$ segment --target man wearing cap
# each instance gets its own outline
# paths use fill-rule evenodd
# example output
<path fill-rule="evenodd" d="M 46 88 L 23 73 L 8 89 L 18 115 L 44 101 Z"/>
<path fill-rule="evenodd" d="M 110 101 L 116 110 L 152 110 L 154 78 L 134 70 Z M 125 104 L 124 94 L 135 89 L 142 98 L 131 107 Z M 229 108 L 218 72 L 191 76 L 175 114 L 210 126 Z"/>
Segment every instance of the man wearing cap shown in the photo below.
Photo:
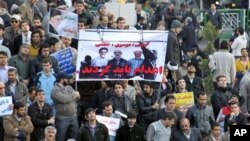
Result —
<path fill-rule="evenodd" d="M 77 140 L 80 141 L 109 141 L 109 133 L 107 128 L 104 124 L 100 123 L 96 120 L 96 110 L 92 108 L 88 108 L 85 112 L 85 117 L 87 121 L 80 129 L 78 133 Z"/>
<path fill-rule="evenodd" d="M 203 82 L 202 84 L 202 79 L 200 77 L 196 76 L 196 65 L 194 63 L 190 62 L 189 64 L 188 62 L 187 69 L 187 75 L 184 76 L 184 78 L 186 82 L 186 87 L 189 92 L 193 92 L 195 98 L 195 100 L 197 96 L 200 91 L 204 91 Z"/>
<path fill-rule="evenodd" d="M 182 25 L 180 21 L 176 20 L 174 20 L 171 25 L 171 29 L 169 31 L 168 35 L 167 50 L 165 62 L 166 63 L 170 61 L 174 61 L 174 59 L 179 66 L 181 65 L 181 58 L 182 58 L 180 45 L 178 40 L 177 36 L 180 32 L 182 28 Z"/>
<path fill-rule="evenodd" d="M 8 62 L 9 65 L 14 67 L 16 68 L 18 72 L 19 80 L 27 85 L 29 84 L 29 65 L 31 60 L 29 56 L 29 44 L 25 43 L 21 45 L 19 49 L 19 53 L 11 57 Z"/>
<path fill-rule="evenodd" d="M 53 88 L 52 91 L 51 97 L 53 101 L 55 104 L 56 111 L 55 120 L 55 125 L 58 131 L 58 132 L 56 140 L 61 141 L 63 141 L 70 138 L 75 139 L 77 138 L 78 127 L 77 114 L 76 116 L 77 109 L 76 107 L 77 103 L 76 103 L 79 98 L 80 100 L 80 95 L 78 91 L 75 91 L 69 84 L 69 80 L 73 77 L 65 73 L 61 72 L 57 74 L 56 83 Z"/>
<path fill-rule="evenodd" d="M 5 38 L 12 42 L 14 37 L 21 34 L 21 30 L 19 24 L 20 26 L 21 19 L 20 15 L 15 15 L 15 14 L 11 16 L 11 25 L 5 28 L 4 35 Z"/>

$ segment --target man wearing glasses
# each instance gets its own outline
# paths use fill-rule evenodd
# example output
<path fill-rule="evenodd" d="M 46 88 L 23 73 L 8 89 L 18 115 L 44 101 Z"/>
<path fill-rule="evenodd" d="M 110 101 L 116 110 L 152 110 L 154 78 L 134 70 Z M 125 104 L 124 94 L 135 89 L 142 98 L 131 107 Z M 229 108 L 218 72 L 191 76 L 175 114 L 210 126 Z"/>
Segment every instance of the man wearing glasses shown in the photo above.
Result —
<path fill-rule="evenodd" d="M 115 50 L 114 53 L 114 58 L 112 59 L 108 62 L 109 72 L 109 78 L 126 78 L 127 74 L 130 73 L 130 70 L 126 71 L 126 67 L 128 70 L 129 66 L 128 61 L 122 58 L 122 54 L 121 50 Z"/>
<path fill-rule="evenodd" d="M 11 24 L 8 28 L 7 26 L 4 33 L 4 37 L 10 41 L 11 41 L 12 44 L 12 39 L 16 36 L 21 34 L 21 30 L 19 25 L 20 25 L 21 18 L 20 15 L 17 15 L 15 14 L 11 16 Z"/>

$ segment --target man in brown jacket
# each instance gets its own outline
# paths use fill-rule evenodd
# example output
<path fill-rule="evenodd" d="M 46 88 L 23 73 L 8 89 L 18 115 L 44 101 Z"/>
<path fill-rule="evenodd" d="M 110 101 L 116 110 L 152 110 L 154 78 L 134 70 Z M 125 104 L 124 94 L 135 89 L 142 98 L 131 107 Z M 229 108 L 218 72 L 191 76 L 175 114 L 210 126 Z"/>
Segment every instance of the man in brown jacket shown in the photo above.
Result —
<path fill-rule="evenodd" d="M 29 116 L 25 115 L 25 105 L 21 102 L 16 102 L 14 105 L 14 109 L 13 114 L 5 118 L 4 119 L 3 124 L 5 131 L 4 141 L 15 141 L 17 137 L 18 138 L 20 139 L 20 136 L 22 136 L 22 138 L 26 138 L 26 141 L 30 141 L 30 132 L 31 134 L 34 128 L 33 125 Z"/>

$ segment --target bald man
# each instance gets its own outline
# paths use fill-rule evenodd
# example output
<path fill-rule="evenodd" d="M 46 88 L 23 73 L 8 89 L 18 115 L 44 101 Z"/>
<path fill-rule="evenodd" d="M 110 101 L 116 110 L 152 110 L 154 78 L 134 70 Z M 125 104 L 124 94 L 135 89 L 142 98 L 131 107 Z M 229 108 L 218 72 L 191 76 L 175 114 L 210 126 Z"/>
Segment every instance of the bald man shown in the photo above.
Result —
<path fill-rule="evenodd" d="M 142 57 L 142 51 L 140 50 L 135 50 L 134 53 L 134 58 L 133 58 L 128 61 L 129 63 L 129 67 L 130 65 L 131 70 L 129 74 L 129 77 L 133 77 L 137 75 L 141 75 L 138 73 L 133 72 L 138 68 L 141 67 L 142 64 L 144 60 Z"/>
<path fill-rule="evenodd" d="M 182 128 L 173 135 L 173 140 L 176 141 L 190 141 L 188 140 L 195 141 L 202 141 L 202 137 L 200 132 L 198 128 L 194 128 L 190 127 L 190 123 L 189 119 L 185 118 L 182 118 L 180 121 L 180 128 Z"/>

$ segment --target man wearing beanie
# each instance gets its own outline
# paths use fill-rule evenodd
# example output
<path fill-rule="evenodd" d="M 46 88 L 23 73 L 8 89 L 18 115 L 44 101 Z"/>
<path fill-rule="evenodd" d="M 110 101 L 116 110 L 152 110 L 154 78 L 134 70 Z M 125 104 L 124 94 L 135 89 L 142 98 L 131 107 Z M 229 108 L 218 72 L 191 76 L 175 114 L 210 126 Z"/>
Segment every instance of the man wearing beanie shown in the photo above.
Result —
<path fill-rule="evenodd" d="M 174 20 L 171 25 L 171 29 L 169 31 L 168 36 L 167 47 L 167 51 L 166 55 L 165 64 L 170 61 L 174 61 L 174 59 L 179 66 L 181 65 L 181 51 L 179 42 L 177 36 L 180 32 L 182 28 L 182 25 L 180 21 L 176 20 Z"/>

